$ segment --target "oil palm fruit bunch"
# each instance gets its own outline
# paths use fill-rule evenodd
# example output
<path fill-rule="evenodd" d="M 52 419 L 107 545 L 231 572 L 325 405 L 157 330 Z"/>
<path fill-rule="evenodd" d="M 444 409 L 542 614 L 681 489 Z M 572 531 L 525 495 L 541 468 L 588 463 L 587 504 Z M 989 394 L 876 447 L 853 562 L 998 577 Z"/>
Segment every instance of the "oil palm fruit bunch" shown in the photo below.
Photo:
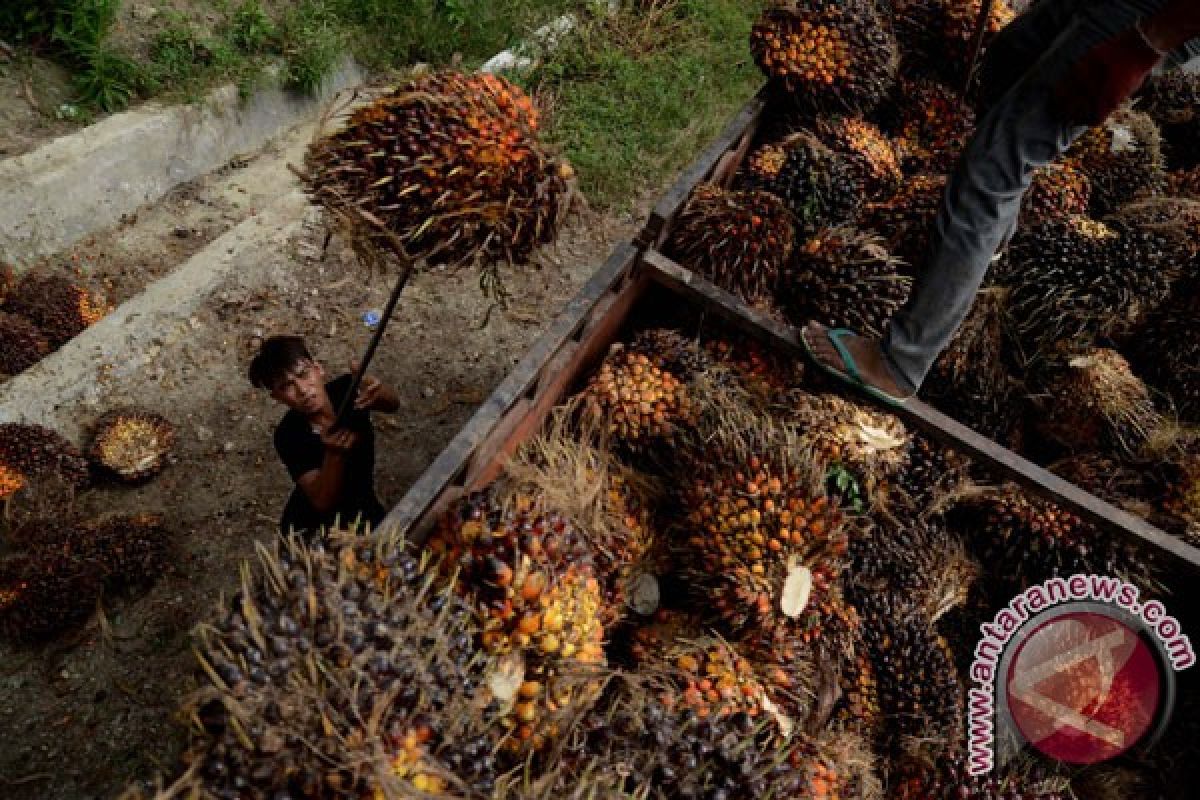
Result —
<path fill-rule="evenodd" d="M 742 713 L 754 718 L 764 713 L 763 702 L 766 690 L 757 679 L 751 662 L 726 642 L 715 637 L 676 643 L 659 654 L 659 660 L 665 662 L 659 667 L 668 671 L 672 676 L 675 686 L 662 693 L 661 700 L 666 707 L 676 706 L 691 710 L 701 719 L 727 717 Z M 652 662 L 647 668 L 656 669 Z"/>
<path fill-rule="evenodd" d="M 878 4 L 890 17 L 900 51 L 900 75 L 904 74 L 911 68 L 931 68 L 931 55 L 935 52 L 941 19 L 941 7 L 939 3 L 922 0 L 884 0 Z"/>
<path fill-rule="evenodd" d="M 868 335 L 881 336 L 885 324 L 907 299 L 911 280 L 899 273 L 899 262 L 884 249 L 882 239 L 846 226 L 823 230 L 795 250 L 780 292 L 780 302 L 790 320 L 799 325 L 814 320 L 833 328 L 845 327 Z"/>
<path fill-rule="evenodd" d="M 106 589 L 119 590 L 129 587 L 151 585 L 169 566 L 170 533 L 163 515 L 150 513 L 108 514 L 92 519 L 84 520 L 74 527 L 71 537 L 76 540 L 74 547 L 87 567 L 102 577 Z"/>
<path fill-rule="evenodd" d="M 1077 796 L 1095 797 L 1091 794 L 1076 795 L 1069 789 L 1065 779 L 1051 774 L 1043 767 L 1023 764 L 994 770 L 982 776 L 970 775 L 967 756 L 960 748 L 935 758 L 913 758 L 902 763 L 896 771 L 894 786 L 888 797 L 892 800 L 958 800 L 965 797 L 974 800 L 1065 800 Z"/>
<path fill-rule="evenodd" d="M 1009 291 L 999 287 L 991 287 L 978 293 L 971 310 L 946 349 L 936 360 L 922 393 L 938 408 L 953 411 L 954 416 L 968 426 L 996 441 L 1008 442 L 1014 426 L 1014 410 L 1021 407 L 1015 396 L 1015 383 L 1005 350 Z"/>
<path fill-rule="evenodd" d="M 1037 353 L 1062 340 L 1084 340 L 1095 335 L 1113 335 L 1133 325 L 1165 299 L 1180 269 L 1163 262 L 1155 237 L 1127 228 L 1123 229 L 1079 215 L 1048 221 L 1015 236 L 1008 254 L 1016 276 L 1020 276 L 1010 294 L 1010 316 L 1019 339 Z M 1145 263 L 1160 263 L 1160 269 L 1145 269 Z"/>
<path fill-rule="evenodd" d="M 0 306 L 3 306 L 6 301 L 16 282 L 16 274 L 13 268 L 5 262 L 0 261 Z"/>
<path fill-rule="evenodd" d="M 1128 202 L 1161 191 L 1165 178 L 1165 166 L 1159 130 L 1151 118 L 1140 111 L 1118 110 L 1101 125 L 1089 129 L 1075 141 L 1064 156 L 1064 162 L 1086 173 L 1091 181 L 1091 213 L 1096 216 L 1111 213 Z"/>
<path fill-rule="evenodd" d="M 1200 165 L 1189 168 L 1173 170 L 1167 173 L 1164 188 L 1164 192 L 1167 196 L 1196 199 L 1200 199 Z"/>
<path fill-rule="evenodd" d="M 895 108 L 884 113 L 884 128 L 893 132 L 896 150 L 905 171 L 915 173 L 943 174 L 952 169 L 975 126 L 975 116 L 972 110 L 962 102 L 960 95 L 954 90 L 932 78 L 919 75 L 911 78 L 903 78 L 899 82 Z"/>
<path fill-rule="evenodd" d="M 745 388 L 753 395 L 766 398 L 771 398 L 800 384 L 804 376 L 804 363 L 797 359 L 788 359 L 769 350 L 756 340 L 745 336 L 712 338 L 704 343 L 705 351 L 716 364 L 731 369 Z"/>
<path fill-rule="evenodd" d="M 536 246 L 553 239 L 570 199 L 570 167 L 547 154 L 536 139 L 537 114 L 520 88 L 497 76 L 470 76 L 452 72 L 434 72 L 419 77 L 352 113 L 342 129 L 316 141 L 307 152 L 305 183 L 311 198 L 348 226 L 355 244 L 370 243 L 408 259 L 428 259 L 431 263 L 459 264 L 476 258 L 524 263 Z"/>
<path fill-rule="evenodd" d="M 1153 432 L 1163 424 L 1163 417 L 1156 409 L 1148 387 L 1131 369 L 1125 358 L 1115 350 L 1097 347 L 1075 354 L 1066 353 L 1050 371 L 1042 393 L 1041 429 L 1050 438 L 1075 451 L 1093 450 L 1099 445 L 1117 449 L 1129 455 L 1137 455 Z"/>
<path fill-rule="evenodd" d="M 46 640 L 83 622 L 90 617 L 101 594 L 100 578 L 68 558 L 59 557 L 49 550 L 35 554 L 14 556 L 0 561 L 0 638 L 21 642 Z"/>
<path fill-rule="evenodd" d="M 718 285 L 751 303 L 763 300 L 774 292 L 781 272 L 793 248 L 795 234 L 788 209 L 780 199 L 770 193 L 758 190 L 731 192 L 712 184 L 702 184 L 695 189 L 678 217 L 665 246 L 665 253 L 680 263 L 709 277 Z"/>
<path fill-rule="evenodd" d="M 908 274 L 928 260 L 931 250 L 931 236 L 946 184 L 945 176 L 929 174 L 918 174 L 905 180 L 898 191 L 888 199 L 866 204 L 862 221 L 863 226 L 882 238 L 887 251 L 901 260 Z"/>
<path fill-rule="evenodd" d="M 87 290 L 74 282 L 64 271 L 29 271 L 22 275 L 10 294 L 4 308 L 8 312 L 20 315 L 34 323 L 41 331 L 52 348 L 58 348 L 106 315 L 110 309 L 102 295 Z"/>
<path fill-rule="evenodd" d="M 1159 75 L 1151 76 L 1139 92 L 1139 109 L 1151 117 L 1160 129 L 1164 140 L 1168 164 L 1174 169 L 1195 167 L 1200 164 L 1200 105 L 1200 77 L 1182 70 L 1172 70 Z"/>
<path fill-rule="evenodd" d="M 11 497 L 25 487 L 26 483 L 26 479 L 23 473 L 8 465 L 0 464 L 0 501 L 3 501 Z"/>
<path fill-rule="evenodd" d="M 1048 502 L 1027 497 L 1013 486 L 1000 490 L 993 496 L 974 501 L 955 511 L 956 524 L 965 524 L 970 533 L 963 538 L 981 563 L 989 565 L 990 590 L 1001 593 L 1018 591 L 1056 576 L 1068 576 L 1077 573 L 1121 576 L 1141 585 L 1147 584 L 1134 578 L 1144 577 L 1149 565 L 1111 537 L 1088 524 L 1075 515 Z"/>
<path fill-rule="evenodd" d="M 1166 393 L 1182 419 L 1188 422 L 1200 422 L 1200 330 L 1195 322 L 1200 314 L 1200 293 L 1192 280 L 1179 283 L 1164 306 L 1151 313 L 1128 339 L 1128 354 L 1138 374 L 1144 377 L 1151 386 Z"/>
<path fill-rule="evenodd" d="M 352 531 L 332 531 L 311 544 L 293 537 L 259 549 L 257 562 L 243 564 L 241 588 L 197 633 L 201 688 L 188 701 L 183 711 L 193 722 L 193 743 L 185 757 L 208 796 L 327 798 L 423 796 L 441 791 L 456 796 L 489 795 L 496 773 L 489 719 L 503 707 L 492 688 L 492 665 L 477 651 L 473 614 L 454 594 L 438 587 L 434 568 L 405 551 L 404 542 L 391 534 L 359 535 Z"/>
<path fill-rule="evenodd" d="M 903 176 L 897 154 L 889 139 L 874 124 L 859 116 L 842 116 L 834 118 L 822 118 L 818 120 L 817 131 L 822 141 L 847 161 L 863 196 L 872 198 L 890 196 L 898 187 Z"/>
<path fill-rule="evenodd" d="M 1150 271 L 1165 270 L 1169 273 L 1194 274 L 1200 267 L 1200 200 L 1182 197 L 1155 197 L 1127 204 L 1103 221 L 1136 241 L 1143 268 Z"/>
<path fill-rule="evenodd" d="M 844 729 L 856 732 L 871 741 L 880 733 L 883 723 L 878 684 L 870 656 L 861 646 L 853 657 L 848 659 L 838 678 L 840 693 L 834 712 L 835 724 Z"/>
<path fill-rule="evenodd" d="M 17 314 L 11 314 L 0 311 L 0 375 L 16 375 L 38 362 L 50 351 L 50 345 L 37 326 L 27 319 Z"/>
<path fill-rule="evenodd" d="M 804 110 L 817 113 L 869 111 L 882 100 L 895 78 L 898 58 L 895 38 L 889 24 L 869 0 L 779 0 L 764 11 L 751 29 L 750 46 L 755 63 L 788 99 Z"/>
<path fill-rule="evenodd" d="M 87 455 L 94 464 L 123 482 L 135 483 L 150 479 L 164 468 L 175 442 L 175 428 L 166 418 L 154 412 L 136 408 L 124 408 L 110 411 L 101 416 L 94 425 Z"/>
<path fill-rule="evenodd" d="M 826 145 L 814 134 L 805 129 L 789 135 L 776 144 L 769 144 L 751 154 L 742 182 L 749 189 L 764 190 L 782 199 L 794 218 L 796 233 L 801 236 L 809 235 L 821 226 L 839 224 L 852 217 L 863 200 L 862 189 L 849 160 Z"/>
<path fill-rule="evenodd" d="M 669 448 L 671 442 L 693 422 L 696 412 L 695 402 L 687 384 L 669 370 L 656 366 L 648 356 L 631 351 L 622 344 L 613 347 L 582 393 L 585 414 L 603 421 L 605 432 L 617 446 L 635 455 L 647 455 L 652 451 Z"/>
<path fill-rule="evenodd" d="M 55 431 L 40 425 L 17 423 L 0 423 L 0 464 L 32 481 L 57 481 L 69 488 L 81 488 L 89 481 L 89 473 L 87 461 L 77 448 Z"/>
<path fill-rule="evenodd" d="M 1086 174 L 1069 164 L 1052 164 L 1035 170 L 1031 185 L 1023 199 L 1021 213 L 1025 219 L 1036 221 L 1073 215 L 1087 215 L 1090 205 L 1091 183 Z"/>
<path fill-rule="evenodd" d="M 724 453 L 692 465 L 680 490 L 680 504 L 686 512 L 676 539 L 681 561 L 716 618 L 732 633 L 741 634 L 751 627 L 768 627 L 783 619 L 795 621 L 798 635 L 818 634 L 820 601 L 834 590 L 846 544 L 841 514 L 826 498 L 810 464 L 784 462 L 784 453 L 751 443 L 746 449 L 728 447 Z M 771 436 L 747 437 L 764 445 Z"/>
<path fill-rule="evenodd" d="M 640 331 L 630 342 L 629 348 L 632 352 L 647 356 L 658 368 L 668 370 L 684 381 L 690 381 L 707 370 L 712 366 L 712 358 L 698 339 L 688 337 L 677 330 L 665 328 L 654 328 Z"/>
<path fill-rule="evenodd" d="M 975 33 L 982 6 L 982 0 L 939 0 L 941 5 L 942 45 L 944 56 L 935 62 L 944 68 L 948 78 L 960 81 L 971 66 Z M 984 32 L 983 45 L 984 50 L 1000 31 L 1014 19 L 1016 15 L 1008 0 L 996 0 L 992 3 Z"/>
<path fill-rule="evenodd" d="M 890 730 L 902 736 L 914 735 L 931 736 L 950 733 L 962 724 L 963 690 L 949 645 L 927 618 L 910 610 L 909 600 L 900 593 L 885 592 L 862 592 L 856 599 L 856 607 L 862 619 L 863 644 L 875 668 L 880 707 Z"/>
<path fill-rule="evenodd" d="M 912 433 L 906 455 L 905 465 L 892 483 L 893 489 L 912 508 L 925 509 L 941 494 L 949 494 L 967 482 L 968 459 L 919 433 Z"/>

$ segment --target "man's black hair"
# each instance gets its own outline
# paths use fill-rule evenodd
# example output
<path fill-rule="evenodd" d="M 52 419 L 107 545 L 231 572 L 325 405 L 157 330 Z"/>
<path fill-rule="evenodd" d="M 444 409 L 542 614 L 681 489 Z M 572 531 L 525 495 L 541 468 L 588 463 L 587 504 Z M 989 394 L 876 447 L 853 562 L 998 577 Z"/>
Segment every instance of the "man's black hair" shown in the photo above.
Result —
<path fill-rule="evenodd" d="M 248 378 L 253 387 L 271 389 L 291 371 L 293 367 L 302 362 L 313 360 L 302 337 L 291 335 L 280 335 L 267 338 L 262 344 L 259 351 L 250 364 L 248 371 Z"/>

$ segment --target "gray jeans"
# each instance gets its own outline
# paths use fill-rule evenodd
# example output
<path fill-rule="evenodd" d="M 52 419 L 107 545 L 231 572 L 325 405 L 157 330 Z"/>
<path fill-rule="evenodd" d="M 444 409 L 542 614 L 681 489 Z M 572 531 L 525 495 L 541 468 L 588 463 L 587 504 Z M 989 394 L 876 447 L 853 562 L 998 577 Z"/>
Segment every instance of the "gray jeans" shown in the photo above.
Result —
<path fill-rule="evenodd" d="M 1165 0 L 1042 0 L 1005 27 L 988 51 L 982 73 L 994 101 L 980 121 L 947 185 L 932 235 L 930 258 L 918 271 L 908 302 L 890 319 L 883 341 L 884 357 L 901 388 L 915 391 L 967 315 L 994 253 L 1014 233 L 1023 195 L 1031 183 L 1034 170 L 1057 159 L 1086 128 L 1065 120 L 1055 105 L 1055 86 L 1084 55 L 1098 44 L 1126 30 L 1164 4 Z M 1172 63 L 1179 63 L 1191 55 L 1191 50 L 1173 55 Z"/>

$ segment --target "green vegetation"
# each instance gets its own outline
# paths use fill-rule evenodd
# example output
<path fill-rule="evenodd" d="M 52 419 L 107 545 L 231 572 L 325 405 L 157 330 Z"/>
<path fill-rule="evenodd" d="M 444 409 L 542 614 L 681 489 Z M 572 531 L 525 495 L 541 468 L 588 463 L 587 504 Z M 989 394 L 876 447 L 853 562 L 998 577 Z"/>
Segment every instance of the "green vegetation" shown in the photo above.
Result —
<path fill-rule="evenodd" d="M 628 205 L 640 187 L 656 187 L 663 179 L 691 161 L 726 123 L 731 113 L 757 89 L 762 78 L 749 57 L 749 31 L 762 3 L 733 0 L 658 0 L 637 11 L 627 9 L 611 18 L 598 18 L 583 26 L 522 83 L 552 99 L 547 135 L 561 147 L 578 172 L 583 193 L 597 206 Z"/>

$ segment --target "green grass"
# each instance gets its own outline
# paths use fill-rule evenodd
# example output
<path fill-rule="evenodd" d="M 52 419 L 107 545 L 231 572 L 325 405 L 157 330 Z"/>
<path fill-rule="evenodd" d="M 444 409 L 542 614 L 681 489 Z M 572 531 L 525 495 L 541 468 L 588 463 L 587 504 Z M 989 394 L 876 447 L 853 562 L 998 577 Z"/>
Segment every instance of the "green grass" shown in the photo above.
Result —
<path fill-rule="evenodd" d="M 551 110 L 547 133 L 577 169 L 582 189 L 593 205 L 627 207 L 640 189 L 658 187 L 664 179 L 692 160 L 726 123 L 732 112 L 757 90 L 762 78 L 750 59 L 748 45 L 749 29 L 762 4 L 731 0 L 673 0 L 645 13 L 624 12 L 611 20 L 597 20 L 583 28 L 522 82 L 550 98 Z"/>

